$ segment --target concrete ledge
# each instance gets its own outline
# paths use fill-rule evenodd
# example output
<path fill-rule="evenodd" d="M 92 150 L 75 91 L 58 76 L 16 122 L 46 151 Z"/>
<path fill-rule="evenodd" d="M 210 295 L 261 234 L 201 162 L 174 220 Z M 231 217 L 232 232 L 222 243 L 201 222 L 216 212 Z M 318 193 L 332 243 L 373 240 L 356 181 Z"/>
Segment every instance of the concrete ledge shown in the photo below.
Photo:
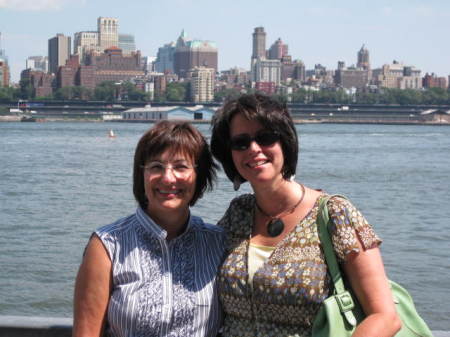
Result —
<path fill-rule="evenodd" d="M 67 337 L 71 337 L 73 320 L 70 318 L 37 317 L 17 316 L 0 316 L 0 337 Z"/>
<path fill-rule="evenodd" d="M 73 320 L 72 318 L 37 317 L 19 316 L 0 316 L 0 337 L 71 337 Z M 432 331 L 434 337 L 450 337 L 450 331 Z"/>

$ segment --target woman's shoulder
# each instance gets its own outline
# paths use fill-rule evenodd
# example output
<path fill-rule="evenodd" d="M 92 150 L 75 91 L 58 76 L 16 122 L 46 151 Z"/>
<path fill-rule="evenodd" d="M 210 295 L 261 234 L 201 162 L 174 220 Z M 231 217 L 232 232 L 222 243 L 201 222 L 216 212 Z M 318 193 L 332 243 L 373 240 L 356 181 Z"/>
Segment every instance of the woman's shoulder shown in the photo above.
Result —
<path fill-rule="evenodd" d="M 248 193 L 246 193 L 238 196 L 232 199 L 229 206 L 229 209 L 242 208 L 247 209 L 251 209 L 254 207 L 255 199 L 254 194 Z"/>
<path fill-rule="evenodd" d="M 101 238 L 106 236 L 113 237 L 132 229 L 137 221 L 136 214 L 132 214 L 125 217 L 119 219 L 109 224 L 99 227 L 95 230 L 95 234 Z"/>
<path fill-rule="evenodd" d="M 328 195 L 324 197 L 330 197 L 327 204 L 330 217 L 332 220 L 332 238 L 335 249 L 340 261 L 344 260 L 346 255 L 352 252 L 359 252 L 360 243 L 364 250 L 379 246 L 382 242 L 373 229 L 373 228 L 362 214 L 349 199 L 340 195 L 336 195 L 330 196 Z"/>
<path fill-rule="evenodd" d="M 223 228 L 213 224 L 205 222 L 202 218 L 198 216 L 192 215 L 190 220 L 192 225 L 195 226 L 196 230 L 208 233 L 219 236 L 223 235 Z"/>

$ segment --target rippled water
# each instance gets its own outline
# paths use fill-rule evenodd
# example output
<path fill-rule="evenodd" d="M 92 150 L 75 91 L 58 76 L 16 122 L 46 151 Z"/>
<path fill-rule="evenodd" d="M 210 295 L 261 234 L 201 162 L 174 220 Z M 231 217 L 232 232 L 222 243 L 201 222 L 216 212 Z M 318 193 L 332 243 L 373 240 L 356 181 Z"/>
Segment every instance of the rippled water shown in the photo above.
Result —
<path fill-rule="evenodd" d="M 131 189 L 133 152 L 139 137 L 150 126 L 143 124 L 109 123 L 0 123 L 0 315 L 71 316 L 73 284 L 83 249 L 93 229 L 135 211 L 135 204 Z M 413 296 L 419 311 L 434 330 L 450 330 L 450 259 L 448 255 L 450 244 L 450 127 L 442 126 L 336 125 L 297 125 L 300 136 L 300 156 L 297 179 L 309 186 L 347 195 L 361 210 L 383 240 L 382 252 L 390 278 L 404 285 Z M 217 188 L 201 200 L 193 211 L 210 222 L 217 222 L 230 199 L 237 195 L 221 173 Z M 198 125 L 200 129 L 209 137 L 209 125 Z M 114 128 L 117 138 L 107 138 L 109 128 Z M 248 185 L 244 185 L 239 193 L 249 191 Z"/>

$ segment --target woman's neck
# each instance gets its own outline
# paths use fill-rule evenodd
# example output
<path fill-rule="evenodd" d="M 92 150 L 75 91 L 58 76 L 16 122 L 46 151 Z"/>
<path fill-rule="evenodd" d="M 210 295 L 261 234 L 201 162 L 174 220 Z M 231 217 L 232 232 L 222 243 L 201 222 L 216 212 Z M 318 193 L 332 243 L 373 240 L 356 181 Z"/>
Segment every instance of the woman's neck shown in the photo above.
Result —
<path fill-rule="evenodd" d="M 289 180 L 282 179 L 269 185 L 262 185 L 260 184 L 252 186 L 255 193 L 255 197 L 259 207 L 262 209 L 268 214 L 276 216 L 278 214 L 293 206 L 301 196 L 302 192 L 300 186 L 297 182 Z"/>
<path fill-rule="evenodd" d="M 158 225 L 168 233 L 166 239 L 169 240 L 173 239 L 182 234 L 185 230 L 190 213 L 189 208 L 182 212 L 176 211 L 169 213 L 159 214 L 155 212 L 151 212 L 151 210 L 147 209 L 147 213 L 155 222 Z"/>

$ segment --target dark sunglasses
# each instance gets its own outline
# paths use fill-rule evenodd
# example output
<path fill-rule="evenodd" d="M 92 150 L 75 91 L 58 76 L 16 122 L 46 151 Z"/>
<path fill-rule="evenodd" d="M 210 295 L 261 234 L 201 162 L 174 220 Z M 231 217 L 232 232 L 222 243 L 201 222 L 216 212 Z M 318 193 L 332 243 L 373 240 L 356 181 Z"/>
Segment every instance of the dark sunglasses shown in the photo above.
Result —
<path fill-rule="evenodd" d="M 269 146 L 280 140 L 280 136 L 278 132 L 263 130 L 256 133 L 256 134 L 253 138 L 248 134 L 240 134 L 230 139 L 230 149 L 237 151 L 242 151 L 247 150 L 250 146 L 251 142 L 254 141 L 260 146 Z"/>

